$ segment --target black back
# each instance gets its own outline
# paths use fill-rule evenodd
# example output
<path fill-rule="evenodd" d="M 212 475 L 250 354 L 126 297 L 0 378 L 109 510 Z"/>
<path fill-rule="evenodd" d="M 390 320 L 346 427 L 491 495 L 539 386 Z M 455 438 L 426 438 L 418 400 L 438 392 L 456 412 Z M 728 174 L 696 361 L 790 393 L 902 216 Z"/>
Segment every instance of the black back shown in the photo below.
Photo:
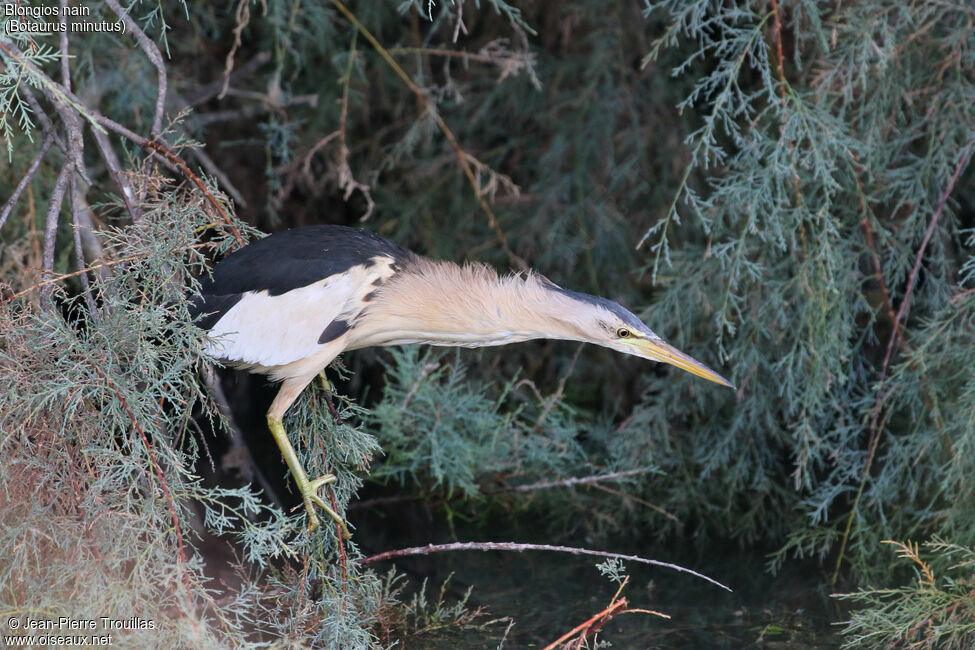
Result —
<path fill-rule="evenodd" d="M 202 299 L 195 298 L 191 307 L 191 315 L 209 314 L 197 322 L 202 329 L 208 329 L 240 299 L 241 293 L 266 290 L 273 296 L 312 284 L 330 276 L 342 273 L 357 265 L 371 265 L 373 256 L 388 256 L 399 262 L 405 261 L 415 255 L 397 244 L 373 232 L 336 225 L 318 225 L 288 230 L 270 235 L 232 253 L 214 267 L 211 278 L 205 278 L 201 283 Z"/>

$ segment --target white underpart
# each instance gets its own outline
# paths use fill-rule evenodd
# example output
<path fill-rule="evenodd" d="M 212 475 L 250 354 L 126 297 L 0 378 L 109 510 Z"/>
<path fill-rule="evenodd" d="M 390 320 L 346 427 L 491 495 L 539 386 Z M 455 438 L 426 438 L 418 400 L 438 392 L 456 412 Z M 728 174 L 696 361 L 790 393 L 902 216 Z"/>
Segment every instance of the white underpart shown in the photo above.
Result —
<path fill-rule="evenodd" d="M 272 296 L 267 291 L 247 292 L 210 330 L 206 352 L 231 363 L 258 369 L 269 374 L 275 380 L 316 374 L 345 348 L 345 335 L 325 344 L 319 343 L 320 334 L 337 318 L 352 320 L 363 306 L 362 297 L 376 287 L 371 284 L 375 279 L 384 279 L 393 273 L 390 259 L 377 257 L 371 266 L 356 266 L 310 285 Z"/>
<path fill-rule="evenodd" d="M 541 337 L 537 332 L 527 331 L 514 331 L 500 330 L 486 335 L 477 333 L 458 332 L 454 333 L 442 333 L 436 338 L 432 338 L 428 335 L 420 333 L 397 332 L 401 338 L 396 338 L 383 342 L 384 346 L 391 346 L 413 344 L 428 344 L 437 346 L 464 347 L 472 348 L 498 346 L 524 341 Z"/>

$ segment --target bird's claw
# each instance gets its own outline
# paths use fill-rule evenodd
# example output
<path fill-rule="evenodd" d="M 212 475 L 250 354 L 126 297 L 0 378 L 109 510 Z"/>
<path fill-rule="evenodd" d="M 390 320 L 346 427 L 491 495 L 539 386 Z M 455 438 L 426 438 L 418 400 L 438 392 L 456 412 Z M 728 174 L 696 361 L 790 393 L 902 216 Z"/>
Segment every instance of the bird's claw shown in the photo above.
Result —
<path fill-rule="evenodd" d="M 332 518 L 339 525 L 343 539 L 349 539 L 351 536 L 345 522 L 318 494 L 319 489 L 338 480 L 334 475 L 328 474 L 314 480 L 308 481 L 299 486 L 309 519 L 309 532 L 313 531 L 319 527 L 319 521 L 315 509 L 316 505 Z"/>

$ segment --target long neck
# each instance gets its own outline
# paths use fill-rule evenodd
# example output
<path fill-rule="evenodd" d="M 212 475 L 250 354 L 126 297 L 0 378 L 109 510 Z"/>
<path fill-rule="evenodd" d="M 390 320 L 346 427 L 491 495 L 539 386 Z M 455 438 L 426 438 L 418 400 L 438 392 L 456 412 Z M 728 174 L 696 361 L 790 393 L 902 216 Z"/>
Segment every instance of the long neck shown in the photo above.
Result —
<path fill-rule="evenodd" d="M 499 345 L 536 338 L 585 339 L 581 329 L 561 315 L 577 312 L 578 306 L 572 298 L 554 289 L 550 283 L 536 275 L 499 277 L 491 268 L 481 265 L 460 266 L 447 262 L 437 262 L 421 258 L 384 283 L 363 315 L 363 325 L 355 347 L 412 343 L 472 347 Z"/>

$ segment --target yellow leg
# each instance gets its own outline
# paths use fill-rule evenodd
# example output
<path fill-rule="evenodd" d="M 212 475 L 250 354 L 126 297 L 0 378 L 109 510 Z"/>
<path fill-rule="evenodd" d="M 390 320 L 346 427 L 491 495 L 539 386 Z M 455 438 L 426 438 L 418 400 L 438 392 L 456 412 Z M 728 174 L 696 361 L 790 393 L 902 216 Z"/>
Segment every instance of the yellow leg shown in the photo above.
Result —
<path fill-rule="evenodd" d="M 318 495 L 318 491 L 324 486 L 337 480 L 334 475 L 328 474 L 314 480 L 309 480 L 286 433 L 281 420 L 276 418 L 269 414 L 267 420 L 269 428 L 296 482 L 309 518 L 309 529 L 314 530 L 318 527 L 319 523 L 315 509 L 316 505 L 328 514 L 340 527 L 343 538 L 350 539 L 350 534 L 345 523 L 339 515 Z"/>

